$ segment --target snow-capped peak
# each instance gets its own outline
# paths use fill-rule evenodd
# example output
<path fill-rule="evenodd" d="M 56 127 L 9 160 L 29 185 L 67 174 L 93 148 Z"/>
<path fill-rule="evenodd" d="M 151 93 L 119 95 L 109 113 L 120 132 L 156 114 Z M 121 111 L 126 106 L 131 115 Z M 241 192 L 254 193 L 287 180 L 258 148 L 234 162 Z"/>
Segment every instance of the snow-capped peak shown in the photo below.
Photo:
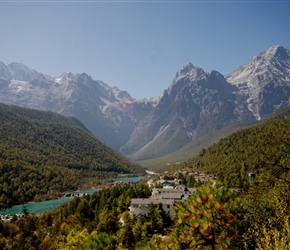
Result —
<path fill-rule="evenodd" d="M 204 72 L 201 68 L 197 67 L 196 67 L 191 63 L 187 63 L 189 64 L 184 65 L 182 69 L 179 70 L 176 74 L 175 80 L 180 79 L 186 76 L 190 76 L 192 78 L 196 77 L 204 73 Z"/>
<path fill-rule="evenodd" d="M 227 81 L 235 85 L 239 88 L 240 95 L 244 96 L 248 105 L 249 110 L 253 113 L 257 120 L 259 120 L 268 114 L 283 106 L 285 106 L 289 98 L 286 90 L 290 80 L 290 51 L 278 45 L 274 45 L 267 50 L 254 57 L 250 63 L 241 66 L 227 76 Z M 273 110 L 261 109 L 261 104 L 273 102 L 276 98 L 277 99 L 275 104 Z M 272 95 L 268 94 L 271 89 Z M 279 90 L 283 88 L 283 91 Z"/>
<path fill-rule="evenodd" d="M 275 72 L 275 74 L 283 74 L 282 70 L 283 71 L 290 69 L 290 51 L 278 45 L 274 45 L 267 50 L 254 57 L 250 63 L 239 67 L 237 69 L 227 76 L 227 80 L 231 83 L 236 85 L 243 84 L 258 75 L 263 75 L 267 72 Z M 283 67 L 280 66 L 283 65 Z"/>
<path fill-rule="evenodd" d="M 23 64 L 14 62 L 7 65 L 7 66 L 2 62 L 0 62 L 0 78 L 8 79 L 13 80 L 25 81 L 29 81 L 40 76 L 41 74 L 34 70 L 29 68 Z"/>
<path fill-rule="evenodd" d="M 74 75 L 70 72 L 69 71 L 62 73 L 59 77 L 55 77 L 53 80 L 57 83 L 61 84 L 67 81 L 68 81 L 74 77 Z"/>
<path fill-rule="evenodd" d="M 140 99 L 135 101 L 135 103 L 143 104 L 147 105 L 148 104 L 152 105 L 152 107 L 156 107 L 156 106 L 160 100 L 160 98 L 163 96 L 159 96 L 161 97 L 153 98 L 154 97 Z"/>
<path fill-rule="evenodd" d="M 275 45 L 271 47 L 267 50 L 268 51 L 263 52 L 258 55 L 254 57 L 252 61 L 258 63 L 262 62 L 265 63 L 272 63 L 276 60 L 285 61 L 289 60 L 290 56 L 290 51 L 286 49 L 279 45 Z"/>
<path fill-rule="evenodd" d="M 181 89 L 187 80 L 184 81 L 184 79 L 188 79 L 190 81 L 194 81 L 205 74 L 205 73 L 202 68 L 196 67 L 190 63 L 188 63 L 181 69 L 177 72 L 175 77 L 172 83 L 166 91 L 165 89 L 166 93 L 168 90 L 168 94 L 172 93 L 173 89 Z"/>
<path fill-rule="evenodd" d="M 279 49 L 283 49 L 284 48 L 279 45 L 274 45 L 268 49 L 265 53 L 266 57 L 270 58 L 274 57 Z"/>
<path fill-rule="evenodd" d="M 113 92 L 116 99 L 121 100 L 123 100 L 130 103 L 131 102 L 135 101 L 134 100 L 129 94 L 129 93 L 125 91 L 121 91 L 118 87 L 114 86 L 112 89 Z"/>
<path fill-rule="evenodd" d="M 69 78 L 73 77 L 73 74 L 69 71 L 67 71 L 63 73 L 60 75 L 60 78 Z"/>
<path fill-rule="evenodd" d="M 272 58 L 274 57 L 281 60 L 289 60 L 290 56 L 290 51 L 279 45 L 275 45 L 273 46 L 269 49 L 266 51 L 266 55 L 268 58 Z"/>

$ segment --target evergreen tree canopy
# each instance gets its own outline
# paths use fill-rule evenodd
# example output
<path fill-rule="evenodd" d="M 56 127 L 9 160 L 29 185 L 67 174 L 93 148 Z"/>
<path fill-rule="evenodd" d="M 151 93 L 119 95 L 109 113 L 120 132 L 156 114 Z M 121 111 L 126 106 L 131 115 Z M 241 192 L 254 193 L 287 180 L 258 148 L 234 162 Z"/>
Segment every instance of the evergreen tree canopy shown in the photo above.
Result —
<path fill-rule="evenodd" d="M 70 190 L 75 190 L 82 187 L 86 188 L 90 188 L 98 179 L 105 178 L 119 174 L 130 174 L 141 175 L 145 173 L 143 169 L 97 139 L 75 118 L 67 118 L 52 112 L 41 111 L 18 107 L 0 104 L 0 116 L 1 120 L 0 129 L 0 208 L 33 200 L 46 199 L 56 197 L 58 193 Z M 91 183 L 89 187 L 84 187 L 84 185 L 88 185 Z"/>

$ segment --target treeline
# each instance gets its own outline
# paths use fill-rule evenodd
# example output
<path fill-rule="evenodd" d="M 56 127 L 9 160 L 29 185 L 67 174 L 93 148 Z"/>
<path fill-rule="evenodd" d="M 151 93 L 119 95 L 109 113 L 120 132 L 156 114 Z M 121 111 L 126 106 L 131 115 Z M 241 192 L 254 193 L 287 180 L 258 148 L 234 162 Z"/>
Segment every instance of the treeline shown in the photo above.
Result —
<path fill-rule="evenodd" d="M 24 209 L 26 218 L 18 218 L 14 216 L 10 222 L 0 222 L 0 249 L 7 249 L 119 249 L 141 249 L 145 250 L 170 249 L 180 250 L 185 249 L 233 249 L 240 250 L 263 249 L 280 250 L 289 249 L 290 245 L 289 239 L 290 235 L 289 224 L 290 198 L 289 186 L 278 180 L 271 190 L 262 194 L 250 194 L 246 196 L 239 196 L 232 191 L 224 187 L 223 183 L 208 183 L 198 188 L 196 194 L 192 196 L 186 201 L 181 201 L 176 205 L 173 221 L 162 209 L 161 205 L 151 205 L 148 209 L 148 214 L 137 217 L 131 217 L 127 211 L 130 204 L 130 199 L 134 197 L 145 198 L 150 196 L 151 192 L 147 185 L 141 183 L 120 185 L 110 189 L 106 189 L 85 197 L 77 198 L 53 211 L 48 211 L 38 216 L 29 213 Z"/>
<path fill-rule="evenodd" d="M 272 249 L 279 250 L 290 249 L 290 227 L 289 223 L 290 207 L 290 169 L 289 164 L 290 140 L 288 115 L 281 115 L 249 129 L 242 130 L 208 148 L 201 151 L 200 155 L 181 166 L 214 175 L 217 179 L 200 186 L 195 183 L 191 176 L 186 179 L 185 175 L 179 174 L 179 178 L 182 183 L 198 186 L 196 194 L 192 196 L 186 201 L 180 201 L 176 204 L 173 220 L 162 210 L 162 206 L 150 205 L 148 215 L 143 215 L 139 217 L 131 217 L 128 212 L 131 198 L 148 198 L 151 194 L 151 189 L 145 184 L 140 183 L 119 185 L 82 198 L 77 198 L 53 211 L 46 212 L 39 216 L 28 214 L 24 206 L 25 218 L 14 217 L 10 222 L 0 222 L 0 249 L 139 249 L 143 250 L 172 249 L 178 250 L 191 249 L 230 249 L 237 250 Z M 248 173 L 254 173 L 250 179 Z"/>
<path fill-rule="evenodd" d="M 0 208 L 5 208 L 17 204 L 22 204 L 31 201 L 36 201 L 34 202 L 45 200 L 55 199 L 61 196 L 63 192 L 72 191 L 79 189 L 90 189 L 93 185 L 97 186 L 103 183 L 99 179 L 112 177 L 112 175 L 106 172 L 97 172 L 82 170 L 68 169 L 64 167 L 53 167 L 47 166 L 39 167 L 16 165 L 7 165 L 5 164 L 0 167 Z"/>
<path fill-rule="evenodd" d="M 120 241 L 122 245 L 131 248 L 138 241 L 142 241 L 147 242 L 155 232 L 163 232 L 164 228 L 170 225 L 170 217 L 159 207 L 151 205 L 149 216 L 142 216 L 138 219 L 129 217 L 128 208 L 133 197 L 147 198 L 152 194 L 150 189 L 147 185 L 141 184 L 128 184 L 118 185 L 109 189 L 104 189 L 96 193 L 81 198 L 77 198 L 66 204 L 51 212 L 45 212 L 39 217 L 31 214 L 24 218 L 14 218 L 8 223 L 0 222 L 0 245 L 1 249 L 89 249 L 98 242 L 101 246 L 97 249 L 103 249 L 102 244 L 110 245 L 114 249 Z"/>
<path fill-rule="evenodd" d="M 89 182 L 94 185 L 97 180 L 103 178 L 111 177 L 118 174 L 130 174 L 141 175 L 145 173 L 143 169 L 106 145 L 97 140 L 79 121 L 73 118 L 67 118 L 52 112 L 47 112 L 0 104 L 0 116 L 1 120 L 0 129 L 0 208 L 33 200 L 40 198 L 50 198 L 57 193 L 67 190 L 74 190 Z"/>
<path fill-rule="evenodd" d="M 287 169 L 283 168 L 289 164 L 290 136 L 290 118 L 281 112 L 273 118 L 272 118 L 256 126 L 238 131 L 214 144 L 208 148 L 201 151 L 198 155 L 180 167 L 191 167 L 197 170 L 215 175 L 219 180 L 223 180 L 230 187 L 236 187 L 245 188 L 249 187 L 248 176 L 251 173 L 256 176 L 255 182 L 258 182 L 267 178 L 280 178 L 282 173 L 278 174 L 284 169 L 287 173 Z M 289 109 L 284 110 L 287 113 Z"/>

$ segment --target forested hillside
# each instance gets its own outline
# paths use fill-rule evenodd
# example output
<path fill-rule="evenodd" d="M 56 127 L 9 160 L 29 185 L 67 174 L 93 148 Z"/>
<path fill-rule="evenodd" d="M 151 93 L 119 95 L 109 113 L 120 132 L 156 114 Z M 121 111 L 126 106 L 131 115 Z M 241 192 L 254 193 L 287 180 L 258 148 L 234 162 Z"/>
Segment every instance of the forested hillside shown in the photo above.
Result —
<path fill-rule="evenodd" d="M 183 184 L 196 187 L 196 193 L 185 200 L 179 200 L 175 202 L 173 219 L 162 209 L 162 205 L 148 204 L 148 215 L 131 216 L 128 211 L 132 198 L 146 198 L 150 196 L 152 190 L 144 183 L 119 184 L 115 186 L 81 198 L 77 198 L 53 211 L 49 211 L 37 216 L 26 211 L 24 218 L 13 217 L 10 221 L 0 221 L 0 248 L 5 249 L 134 249 L 152 250 L 161 249 L 167 250 L 202 249 L 211 249 L 260 250 L 269 249 L 279 250 L 290 249 L 289 239 L 290 235 L 289 217 L 290 205 L 289 174 L 289 131 L 290 121 L 288 117 L 290 109 L 286 109 L 278 113 L 264 122 L 251 128 L 239 131 L 224 139 L 207 149 L 202 150 L 199 156 L 180 166 L 190 172 L 181 171 L 176 174 L 176 178 Z M 188 173 L 197 171 L 216 175 L 216 180 L 205 182 L 194 181 L 189 185 L 194 176 Z M 248 173 L 253 173 L 257 178 L 250 179 Z"/>
<path fill-rule="evenodd" d="M 214 144 L 208 148 L 201 150 L 198 156 L 188 161 L 185 165 L 213 174 L 220 180 L 225 180 L 231 186 L 236 186 L 243 185 L 242 180 L 248 180 L 248 174 L 252 173 L 261 181 L 266 179 L 273 175 L 277 178 L 281 177 L 283 173 L 289 171 L 289 164 L 290 160 L 289 156 L 290 148 L 290 108 L 286 108 L 278 112 L 259 124 L 249 128 L 240 130 Z"/>
<path fill-rule="evenodd" d="M 97 249 L 126 250 L 130 249 L 151 250 L 175 250 L 194 249 L 211 250 L 224 249 L 247 250 L 262 250 L 266 249 L 281 250 L 289 249 L 290 245 L 289 240 L 290 233 L 289 228 L 289 188 L 279 181 L 270 192 L 256 197 L 250 196 L 246 199 L 238 196 L 230 190 L 223 187 L 221 183 L 208 183 L 198 188 L 196 193 L 187 200 L 176 203 L 173 221 L 164 211 L 161 204 L 157 205 L 149 204 L 147 215 L 132 216 L 127 212 L 130 205 L 130 199 L 138 197 L 143 198 L 150 197 L 150 188 L 145 184 L 121 184 L 109 189 L 104 189 L 96 193 L 81 198 L 77 198 L 53 211 L 47 211 L 38 216 L 26 213 L 24 218 L 13 217 L 9 222 L 0 221 L 0 249 L 70 249 L 74 250 L 81 249 Z"/>
<path fill-rule="evenodd" d="M 80 188 L 87 184 L 93 185 L 97 180 L 118 174 L 144 174 L 144 171 L 137 165 L 133 163 L 95 138 L 84 126 L 81 122 L 73 118 L 66 118 L 60 115 L 50 112 L 46 112 L 0 104 L 0 115 L 1 119 L 0 132 L 0 208 L 33 200 L 56 197 L 59 192 Z"/>

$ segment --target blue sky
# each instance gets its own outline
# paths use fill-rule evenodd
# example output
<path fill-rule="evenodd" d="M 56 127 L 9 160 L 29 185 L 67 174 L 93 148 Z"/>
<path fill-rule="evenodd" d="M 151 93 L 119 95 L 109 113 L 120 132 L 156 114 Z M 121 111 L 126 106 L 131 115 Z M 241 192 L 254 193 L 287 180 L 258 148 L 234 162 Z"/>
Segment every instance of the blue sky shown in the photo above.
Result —
<path fill-rule="evenodd" d="M 110 86 L 116 86 L 129 92 L 133 98 L 140 99 L 146 97 L 157 97 L 171 84 L 176 72 L 186 64 L 190 62 L 194 65 L 202 68 L 207 72 L 216 70 L 225 75 L 229 73 L 242 64 L 248 63 L 252 57 L 274 45 L 278 44 L 290 50 L 290 1 L 132 1 L 4 1 L 0 1 L 0 60 L 6 64 L 13 62 L 20 62 L 40 72 L 53 76 L 57 76 L 66 71 L 74 73 L 86 73 L 96 80 L 102 80 Z"/>

